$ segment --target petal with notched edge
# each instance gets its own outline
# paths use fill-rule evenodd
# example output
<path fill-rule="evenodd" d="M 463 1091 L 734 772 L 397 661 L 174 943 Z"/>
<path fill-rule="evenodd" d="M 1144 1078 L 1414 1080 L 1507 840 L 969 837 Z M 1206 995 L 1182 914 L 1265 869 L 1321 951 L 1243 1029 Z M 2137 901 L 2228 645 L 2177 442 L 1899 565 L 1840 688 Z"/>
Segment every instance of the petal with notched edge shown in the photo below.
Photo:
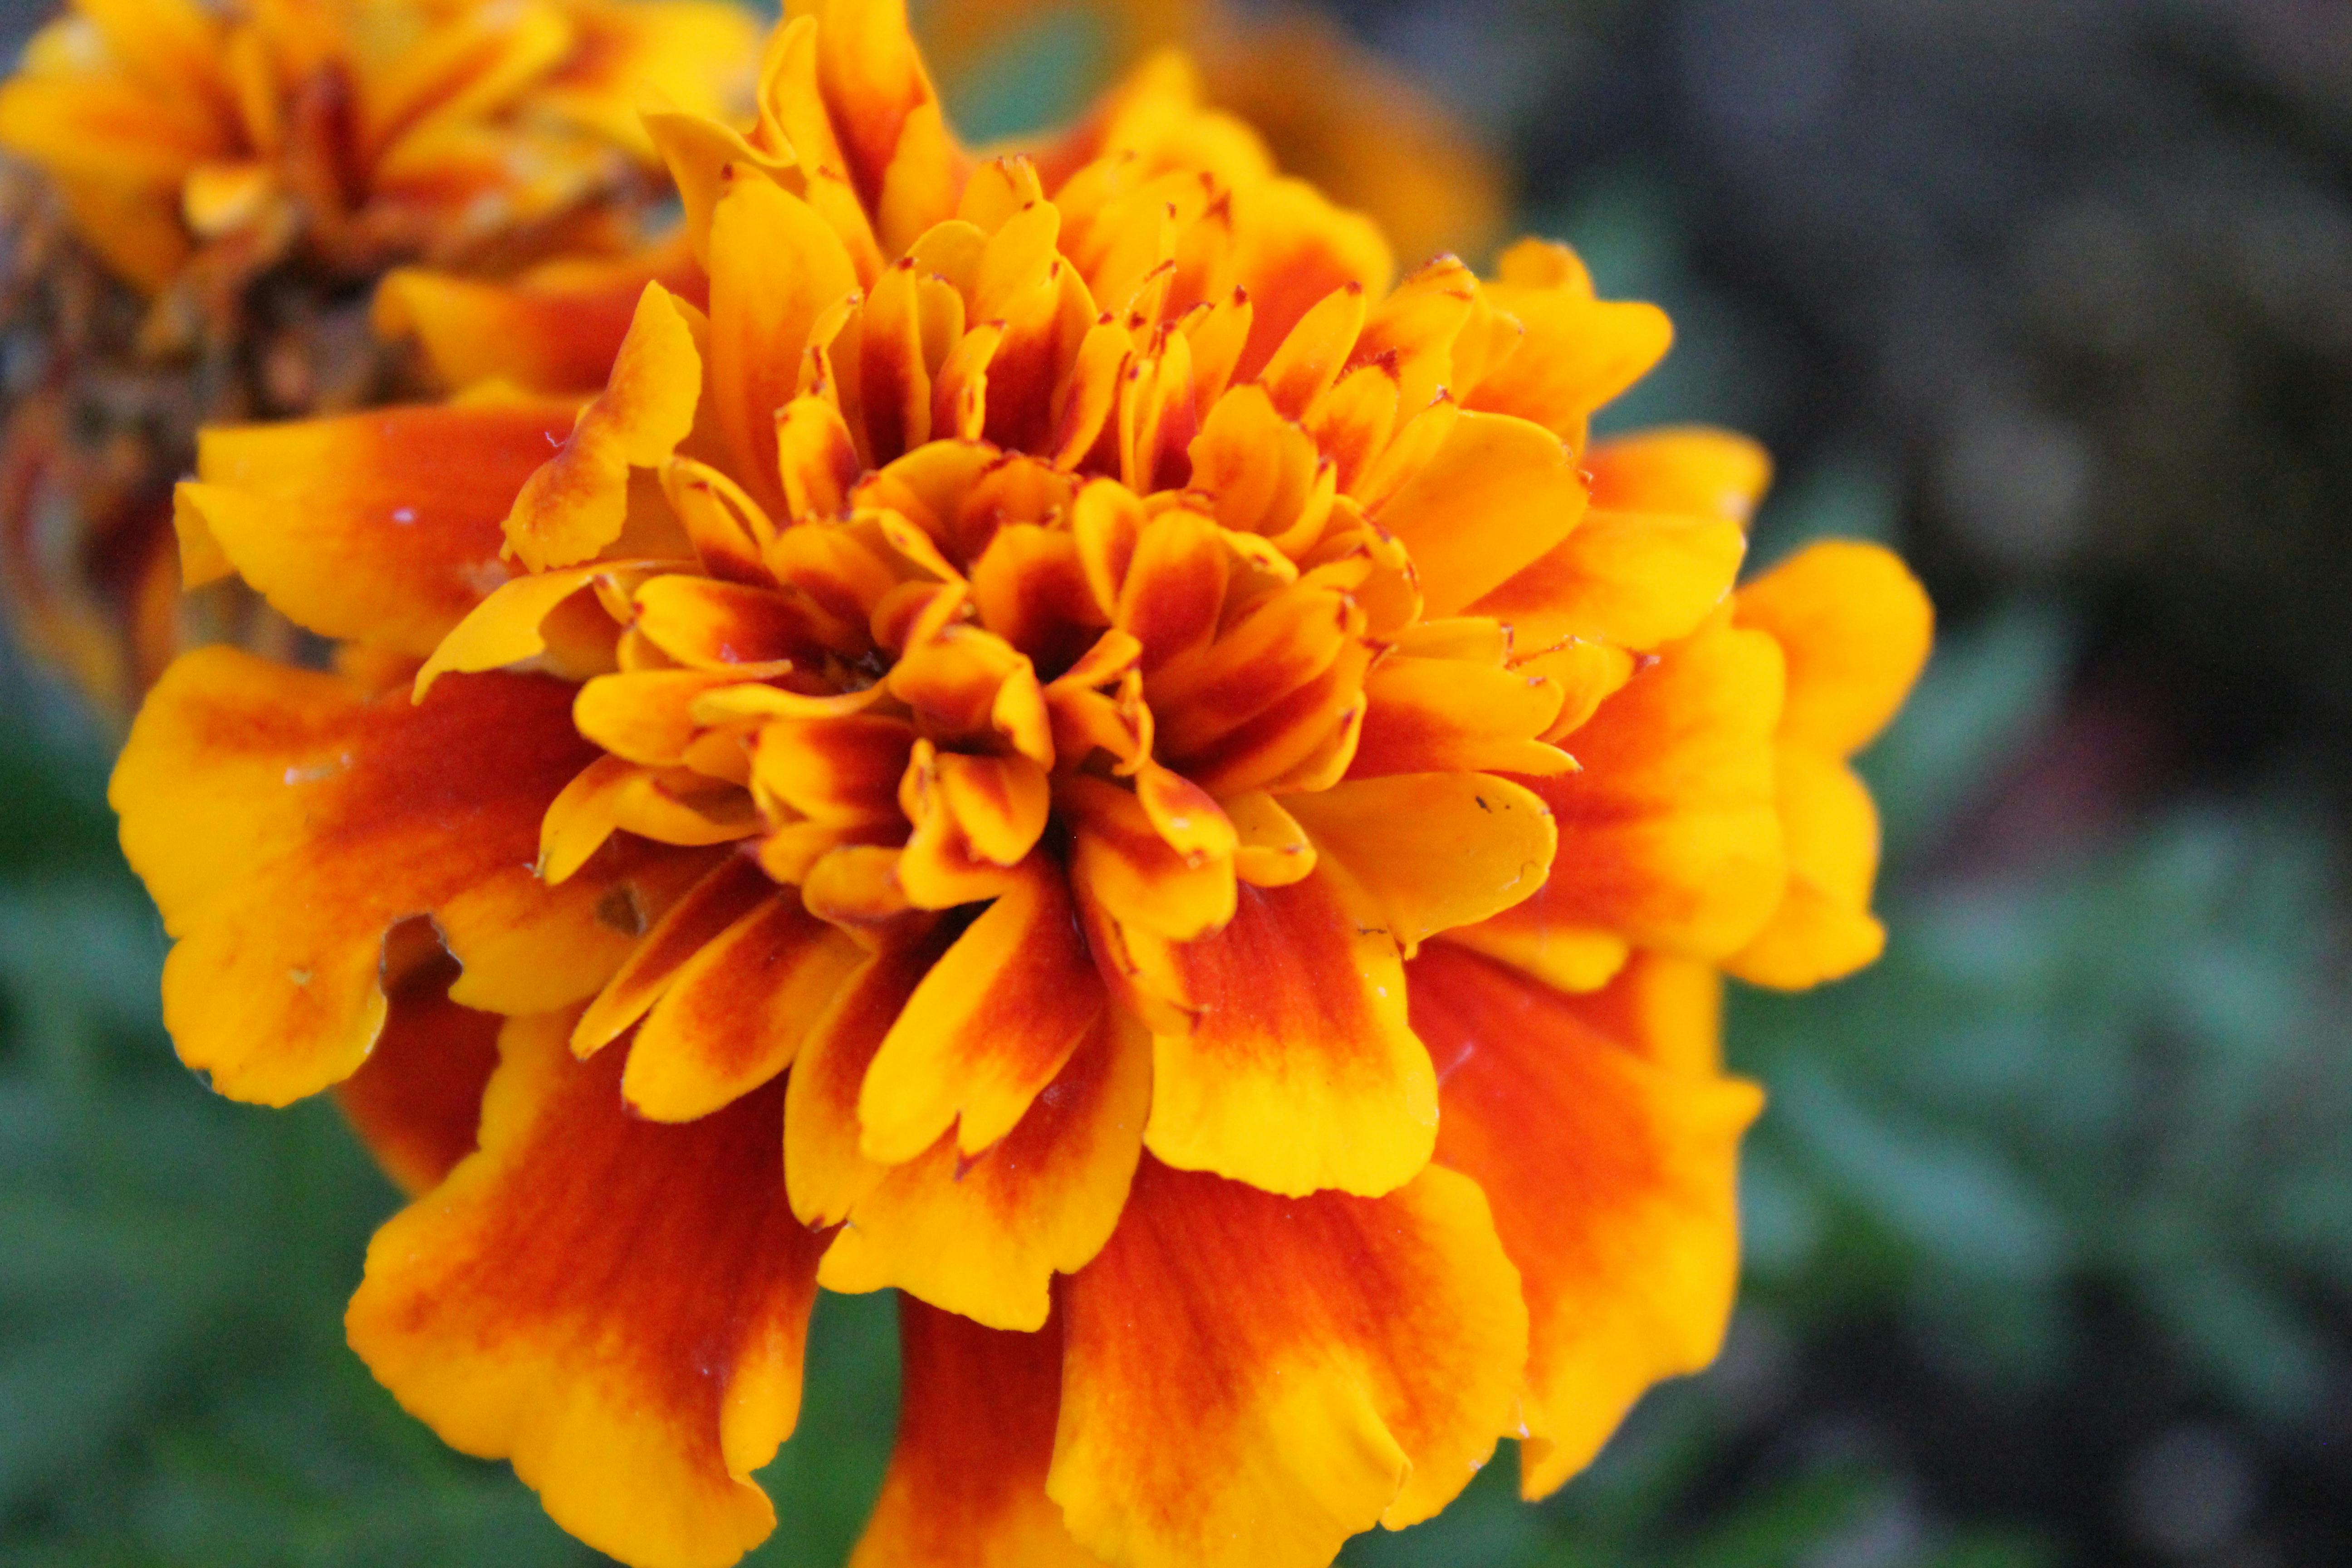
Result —
<path fill-rule="evenodd" d="M 857 1102 L 862 1150 L 868 1159 L 893 1164 L 915 1158 L 954 1126 L 958 1149 L 969 1156 L 1010 1132 L 1093 1024 L 1107 1000 L 1080 931 L 1068 882 L 1058 866 L 1034 856 L 1013 874 L 1004 891 L 961 934 L 910 995 L 867 1069 Z"/>
<path fill-rule="evenodd" d="M 872 1517 L 848 1568 L 1098 1568 L 1098 1561 L 1075 1543 L 1044 1488 L 1054 1444 L 1062 1376 L 1063 1335 L 1057 1323 L 1032 1334 L 989 1329 L 904 1298 L 898 1306 L 901 1342 L 900 1412 L 896 1447 Z"/>
<path fill-rule="evenodd" d="M 184 1060 L 232 1097 L 283 1105 L 347 1076 L 360 1065 L 383 1022 L 386 1005 L 379 976 L 384 931 L 402 918 L 438 915 L 462 962 L 493 914 L 503 930 L 549 942 L 539 962 L 561 1005 L 593 991 L 620 961 L 643 913 L 622 886 L 587 875 L 549 890 L 532 875 L 541 817 L 558 791 L 596 755 L 569 721 L 570 687 L 530 676 L 449 676 L 422 707 L 398 693 L 368 703 L 339 679 L 286 668 L 225 647 L 187 655 L 160 682 L 134 726 L 110 787 L 128 858 L 148 884 L 177 943 L 165 967 L 165 1017 Z"/>
<path fill-rule="evenodd" d="M 1482 1197 L 1468 1179 L 1434 1168 L 1381 1199 L 1328 1193 L 1287 1199 L 1213 1176 L 1178 1172 L 1145 1160 L 1112 1242 L 1066 1289 L 1064 1398 L 1048 1488 L 1081 1544 L 1132 1568 L 1323 1568 L 1348 1536 L 1381 1521 L 1395 1529 L 1434 1514 L 1465 1484 L 1513 1419 L 1513 1393 L 1527 1350 L 1527 1313 Z"/>
<path fill-rule="evenodd" d="M 517 491 L 571 429 L 571 412 L 560 405 L 395 408 L 361 415 L 277 425 L 214 427 L 199 437 L 198 479 L 179 487 L 174 517 L 187 560 L 214 565 L 189 573 L 191 587 L 233 569 L 289 618 L 323 637 L 355 639 L 419 657 L 432 653 L 439 639 L 509 575 L 499 560 L 504 516 Z"/>
<path fill-rule="evenodd" d="M 384 1170 L 404 1192 L 414 1196 L 435 1185 L 474 1148 L 484 1089 L 498 1060 L 496 1043 L 501 1017 L 453 1004 L 446 994 L 457 967 L 445 958 L 425 964 L 392 987 L 385 1026 L 361 1068 L 334 1088 L 337 1105 Z"/>
<path fill-rule="evenodd" d="M 854 1207 L 820 1268 L 820 1282 L 831 1290 L 864 1291 L 893 1285 L 932 1304 L 996 1328 L 1034 1331 L 1047 1321 L 1051 1279 L 1084 1267 L 1100 1250 L 1118 1219 L 1136 1167 L 1151 1087 L 1149 1037 L 1116 1011 L 1106 1011 L 1012 1131 L 976 1155 L 966 1156 L 946 1134 L 914 1161 L 898 1166 Z"/>
<path fill-rule="evenodd" d="M 1588 1462 L 1642 1392 L 1658 1379 L 1698 1370 L 1714 1358 L 1728 1320 L 1738 1275 L 1736 1177 L 1738 1142 L 1762 1100 L 1752 1084 L 1658 1065 L 1637 1039 L 1617 1038 L 1605 1025 L 1626 1017 L 1613 997 L 1571 998 L 1486 959 L 1437 942 L 1411 967 L 1412 1017 L 1439 1063 L 1444 1096 L 1437 1163 L 1474 1178 L 1486 1194 L 1504 1247 L 1519 1271 L 1531 1322 L 1523 1409 L 1529 1435 L 1522 1448 L 1522 1489 L 1531 1499 L 1546 1495 Z M 1610 991 L 1636 986 L 1642 959 Z"/>
<path fill-rule="evenodd" d="M 1787 698 L 1781 726 L 1782 738 L 1841 758 L 1866 745 L 1895 713 L 1925 663 L 1932 639 L 1933 610 L 1923 590 L 1899 558 L 1880 546 L 1846 541 L 1826 541 L 1809 546 L 1739 591 L 1735 616 L 1739 625 L 1770 634 L 1788 658 Z"/>
<path fill-rule="evenodd" d="M 1276 1193 L 1297 1194 L 1329 1187 L 1371 1195 L 1399 1187 L 1425 1163 L 1434 1137 L 1435 1087 L 1426 1052 L 1407 1026 L 1399 950 L 1368 896 L 1323 862 L 1310 876 L 1284 888 L 1239 887 L 1234 919 L 1213 937 L 1172 943 L 1129 928 L 1122 933 L 1127 957 L 1139 967 L 1144 987 L 1171 1002 L 1190 1024 L 1154 1035 L 1154 1099 L 1145 1142 L 1158 1158 L 1179 1168 L 1213 1171 Z"/>
<path fill-rule="evenodd" d="M 779 1161 L 782 1089 L 774 1087 L 686 1127 L 661 1127 L 629 1116 L 620 1102 L 621 1052 L 577 1063 L 564 1045 L 571 1020 L 562 1015 L 509 1023 L 484 1107 L 481 1151 L 377 1234 L 346 1320 L 351 1344 L 402 1404 L 464 1453 L 509 1458 L 559 1524 L 591 1545 L 644 1568 L 725 1568 L 772 1530 L 774 1511 L 751 1474 L 772 1458 L 797 1419 L 803 1349 L 822 1239 L 799 1226 L 785 1202 Z"/>
<path fill-rule="evenodd" d="M 1572 739 L 1582 772 L 1527 782 L 1555 813 L 1560 837 L 1555 874 L 1533 898 L 1497 917 L 1491 925 L 1525 932 L 1552 928 L 1597 928 L 1643 944 L 1689 956 L 1720 958 L 1746 944 L 1779 902 L 1787 874 L 1782 833 L 1775 805 L 1772 735 L 1780 711 L 1782 669 L 1779 648 L 1768 637 L 1719 625 L 1670 647 L 1611 699 Z"/>

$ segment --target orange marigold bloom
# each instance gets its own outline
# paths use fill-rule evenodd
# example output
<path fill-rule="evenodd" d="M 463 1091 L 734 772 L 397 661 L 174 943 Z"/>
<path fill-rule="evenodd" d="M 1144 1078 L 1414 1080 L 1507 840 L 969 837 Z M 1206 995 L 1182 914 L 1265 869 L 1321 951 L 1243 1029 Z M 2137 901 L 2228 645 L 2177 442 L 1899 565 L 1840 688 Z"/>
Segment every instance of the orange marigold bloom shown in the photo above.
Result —
<path fill-rule="evenodd" d="M 0 313 L 26 360 L 7 395 L 0 459 L 0 580 L 18 635 L 69 671 L 102 708 L 124 707 L 182 645 L 219 638 L 284 647 L 291 632 L 227 589 L 179 605 L 170 562 L 169 486 L 191 466 L 201 421 L 361 406 L 424 389 L 406 384 L 400 358 L 367 342 L 365 289 L 391 264 L 421 259 L 483 277 L 554 257 L 558 276 L 624 267 L 641 283 L 653 262 L 620 261 L 667 185 L 636 109 L 647 91 L 709 114 L 748 103 L 755 34 L 748 15 L 721 0 L 77 0 L 28 45 L 21 68 L 0 87 L 0 150 L 18 162 L 0 171 Z M 601 378 L 626 312 L 602 344 Z"/>
<path fill-rule="evenodd" d="M 124 843 L 173 935 L 163 1005 L 182 1057 L 229 1095 L 278 1105 L 331 1086 L 418 1199 L 379 1234 L 347 1321 L 352 1345 L 407 1407 L 467 1452 L 509 1458 L 562 1525 L 625 1562 L 727 1564 L 775 1524 L 753 1475 L 792 1431 L 815 1291 L 899 1290 L 905 1364 L 899 1443 L 857 1563 L 1318 1566 L 1353 1532 L 1436 1513 L 1508 1435 L 1537 1497 L 1584 1465 L 1644 1386 L 1712 1357 L 1736 1282 L 1735 1150 L 1760 1097 L 1718 1064 L 1719 971 L 1801 984 L 1865 960 L 1869 868 L 1840 770 L 1916 673 L 1929 612 L 1900 564 L 1866 547 L 1826 546 L 1731 595 L 1765 461 L 1741 438 L 1696 430 L 1591 443 L 1587 420 L 1666 349 L 1657 310 L 1601 300 L 1569 251 L 1523 243 L 1487 282 L 1446 258 L 1397 279 L 1379 229 L 1276 172 L 1244 125 L 1199 107 L 1181 71 L 1150 67 L 1062 140 L 982 160 L 959 148 L 892 0 L 831 0 L 774 35 L 749 130 L 680 112 L 648 117 L 677 181 L 708 309 L 647 285 L 608 376 L 583 404 L 483 386 L 444 405 L 210 433 L 178 516 L 192 570 L 235 574 L 345 653 L 333 676 L 215 647 L 184 657 L 149 698 L 113 780 Z M 538 305 L 413 298 L 426 343 L 434 312 Z"/>

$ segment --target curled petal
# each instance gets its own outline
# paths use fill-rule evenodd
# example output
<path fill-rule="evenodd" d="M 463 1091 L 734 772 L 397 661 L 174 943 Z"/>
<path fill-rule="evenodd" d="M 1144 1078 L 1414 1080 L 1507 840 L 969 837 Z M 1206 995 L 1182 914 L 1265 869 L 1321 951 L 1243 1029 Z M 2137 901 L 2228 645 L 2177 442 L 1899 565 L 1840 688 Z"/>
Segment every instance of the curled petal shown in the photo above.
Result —
<path fill-rule="evenodd" d="M 390 988 L 390 1005 L 383 1028 L 364 1063 L 334 1089 L 337 1105 L 385 1171 L 404 1192 L 414 1196 L 434 1186 L 474 1148 L 484 1089 L 496 1064 L 499 1016 L 451 1003 L 446 991 L 458 972 L 444 958 L 418 968 Z"/>
<path fill-rule="evenodd" d="M 657 283 L 646 284 L 604 390 L 583 410 L 562 448 L 525 482 L 503 524 L 508 547 L 533 572 L 588 560 L 621 537 L 626 521 L 629 470 L 659 467 L 691 431 L 702 386 L 702 358 L 696 330 L 698 315 Z"/>
<path fill-rule="evenodd" d="M 797 1224 L 784 1200 L 777 1158 L 782 1093 L 774 1088 L 686 1127 L 661 1127 L 627 1116 L 618 1100 L 619 1052 L 578 1064 L 564 1047 L 568 1017 L 510 1023 L 484 1107 L 481 1151 L 377 1234 L 346 1321 L 352 1347 L 406 1407 L 466 1453 L 509 1458 L 557 1521 L 589 1544 L 634 1563 L 674 1568 L 724 1568 L 771 1531 L 775 1514 L 751 1474 L 772 1458 L 798 1415 L 802 1354 L 821 1240 Z"/>

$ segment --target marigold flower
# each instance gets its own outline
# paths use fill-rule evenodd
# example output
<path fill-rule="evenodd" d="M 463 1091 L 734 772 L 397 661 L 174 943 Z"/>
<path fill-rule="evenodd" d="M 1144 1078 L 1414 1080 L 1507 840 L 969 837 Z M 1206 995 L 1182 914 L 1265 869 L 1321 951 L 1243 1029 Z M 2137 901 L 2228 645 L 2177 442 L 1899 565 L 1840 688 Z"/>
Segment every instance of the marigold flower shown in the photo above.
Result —
<path fill-rule="evenodd" d="M 1223 0 L 1088 0 L 1078 5 L 1038 0 L 936 0 L 919 10 L 919 24 L 952 99 L 956 81 L 1002 68 L 1006 37 L 1078 15 L 1098 26 L 1112 65 L 1129 68 L 1160 50 L 1179 47 L 1199 64 L 1208 101 L 1245 120 L 1265 138 L 1282 167 L 1375 218 L 1401 254 L 1418 258 L 1445 249 L 1481 255 L 1502 229 L 1509 181 L 1496 160 L 1444 107 L 1317 12 L 1292 6 L 1254 16 Z"/>
<path fill-rule="evenodd" d="M 583 404 L 482 388 L 441 405 L 209 433 L 177 516 L 192 574 L 233 573 L 344 653 L 333 675 L 215 647 L 184 657 L 150 696 L 113 779 L 124 844 L 173 935 L 163 1006 L 182 1058 L 232 1096 L 278 1105 L 331 1086 L 417 1200 L 378 1235 L 347 1321 L 352 1345 L 406 1406 L 466 1452 L 509 1458 L 565 1529 L 633 1564 L 727 1564 L 775 1525 L 754 1475 L 794 1426 L 806 1321 L 817 1289 L 901 1291 L 900 1440 L 857 1563 L 1322 1564 L 1352 1532 L 1435 1514 L 1509 1435 L 1532 1498 L 1584 1465 L 1643 1387 L 1713 1356 L 1736 1282 L 1735 1150 L 1760 1097 L 1717 1061 L 1720 968 L 1794 984 L 1864 962 L 1869 871 L 1840 770 L 1916 673 L 1929 612 L 1901 565 L 1868 547 L 1825 546 L 1731 596 L 1765 461 L 1740 437 L 1689 429 L 1592 443 L 1587 421 L 1665 351 L 1659 311 L 1601 300 L 1569 251 L 1528 241 L 1487 282 L 1444 258 L 1397 279 L 1378 228 L 1275 171 L 1245 126 L 1200 107 L 1182 71 L 1151 67 L 1062 141 L 985 160 L 957 146 L 896 4 L 832 0 L 774 35 L 750 130 L 680 112 L 647 121 L 677 178 L 707 309 L 647 285 L 602 389 Z M 426 291 L 407 301 L 428 344 L 436 312 L 486 306 Z"/>
<path fill-rule="evenodd" d="M 194 0 L 80 0 L 31 41 L 20 69 L 0 88 L 0 147 L 24 165 L 6 172 L 9 296 L 0 311 L 39 363 L 30 391 L 12 391 L 0 466 L 0 541 L 17 631 L 64 666 L 105 706 L 138 690 L 185 640 L 289 640 L 241 595 L 207 595 L 198 616 L 175 612 L 169 556 L 168 488 L 190 465 L 199 421 L 360 406 L 403 391 L 400 365 L 367 342 L 364 289 L 390 264 L 423 259 L 475 275 L 499 275 L 544 258 L 604 257 L 637 245 L 639 217 L 660 198 L 659 162 L 635 111 L 647 90 L 714 115 L 747 100 L 754 36 L 748 16 L 722 0 L 261 0 L 215 6 Z"/>

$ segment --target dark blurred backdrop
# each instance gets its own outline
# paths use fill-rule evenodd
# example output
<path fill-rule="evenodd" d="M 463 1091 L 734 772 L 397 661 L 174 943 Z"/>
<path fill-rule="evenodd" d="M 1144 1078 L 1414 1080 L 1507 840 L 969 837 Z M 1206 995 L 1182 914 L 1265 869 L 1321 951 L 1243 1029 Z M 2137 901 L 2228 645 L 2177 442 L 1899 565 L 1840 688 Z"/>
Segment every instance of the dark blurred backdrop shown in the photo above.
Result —
<path fill-rule="evenodd" d="M 1865 975 L 1808 998 L 1736 997 L 1731 1056 L 1773 1094 L 1743 1172 L 1749 1285 L 1719 1367 L 1652 1396 L 1595 1469 L 1539 1510 L 1516 1505 L 1500 1463 L 1436 1524 L 1350 1547 L 1360 1568 L 2336 1568 L 2352 1562 L 2352 1034 L 2341 858 L 2352 740 L 2352 4 L 2325 0 L 1357 0 L 1337 19 L 1462 115 L 1517 172 L 1518 227 L 1574 241 L 1610 293 L 1658 299 L 1677 319 L 1679 348 L 1614 420 L 1713 419 L 1762 435 L 1782 462 L 1755 558 L 1822 532 L 1885 538 L 1917 563 L 1945 616 L 1940 649 L 1912 710 L 1865 763 L 1887 814 L 1889 957 Z M 0 748 L 0 1562 L 73 1565 L 582 1563 L 504 1470 L 454 1458 L 399 1415 L 341 1347 L 340 1311 L 368 1231 L 394 1199 L 323 1106 L 275 1114 L 214 1101 L 172 1063 L 154 1013 L 157 924 L 114 856 L 101 796 L 107 742 L 58 689 L 9 666 Z M 757 1564 L 838 1563 L 873 1492 L 892 1423 L 891 1322 L 879 1301 L 827 1299 L 811 1348 L 810 1431 L 767 1475 L 786 1523 Z M 966 121 L 1006 131 L 1084 94 L 1086 18 L 1051 15 L 1007 38 L 959 102 Z M 36 17 L 8 0 L 12 40 Z"/>

